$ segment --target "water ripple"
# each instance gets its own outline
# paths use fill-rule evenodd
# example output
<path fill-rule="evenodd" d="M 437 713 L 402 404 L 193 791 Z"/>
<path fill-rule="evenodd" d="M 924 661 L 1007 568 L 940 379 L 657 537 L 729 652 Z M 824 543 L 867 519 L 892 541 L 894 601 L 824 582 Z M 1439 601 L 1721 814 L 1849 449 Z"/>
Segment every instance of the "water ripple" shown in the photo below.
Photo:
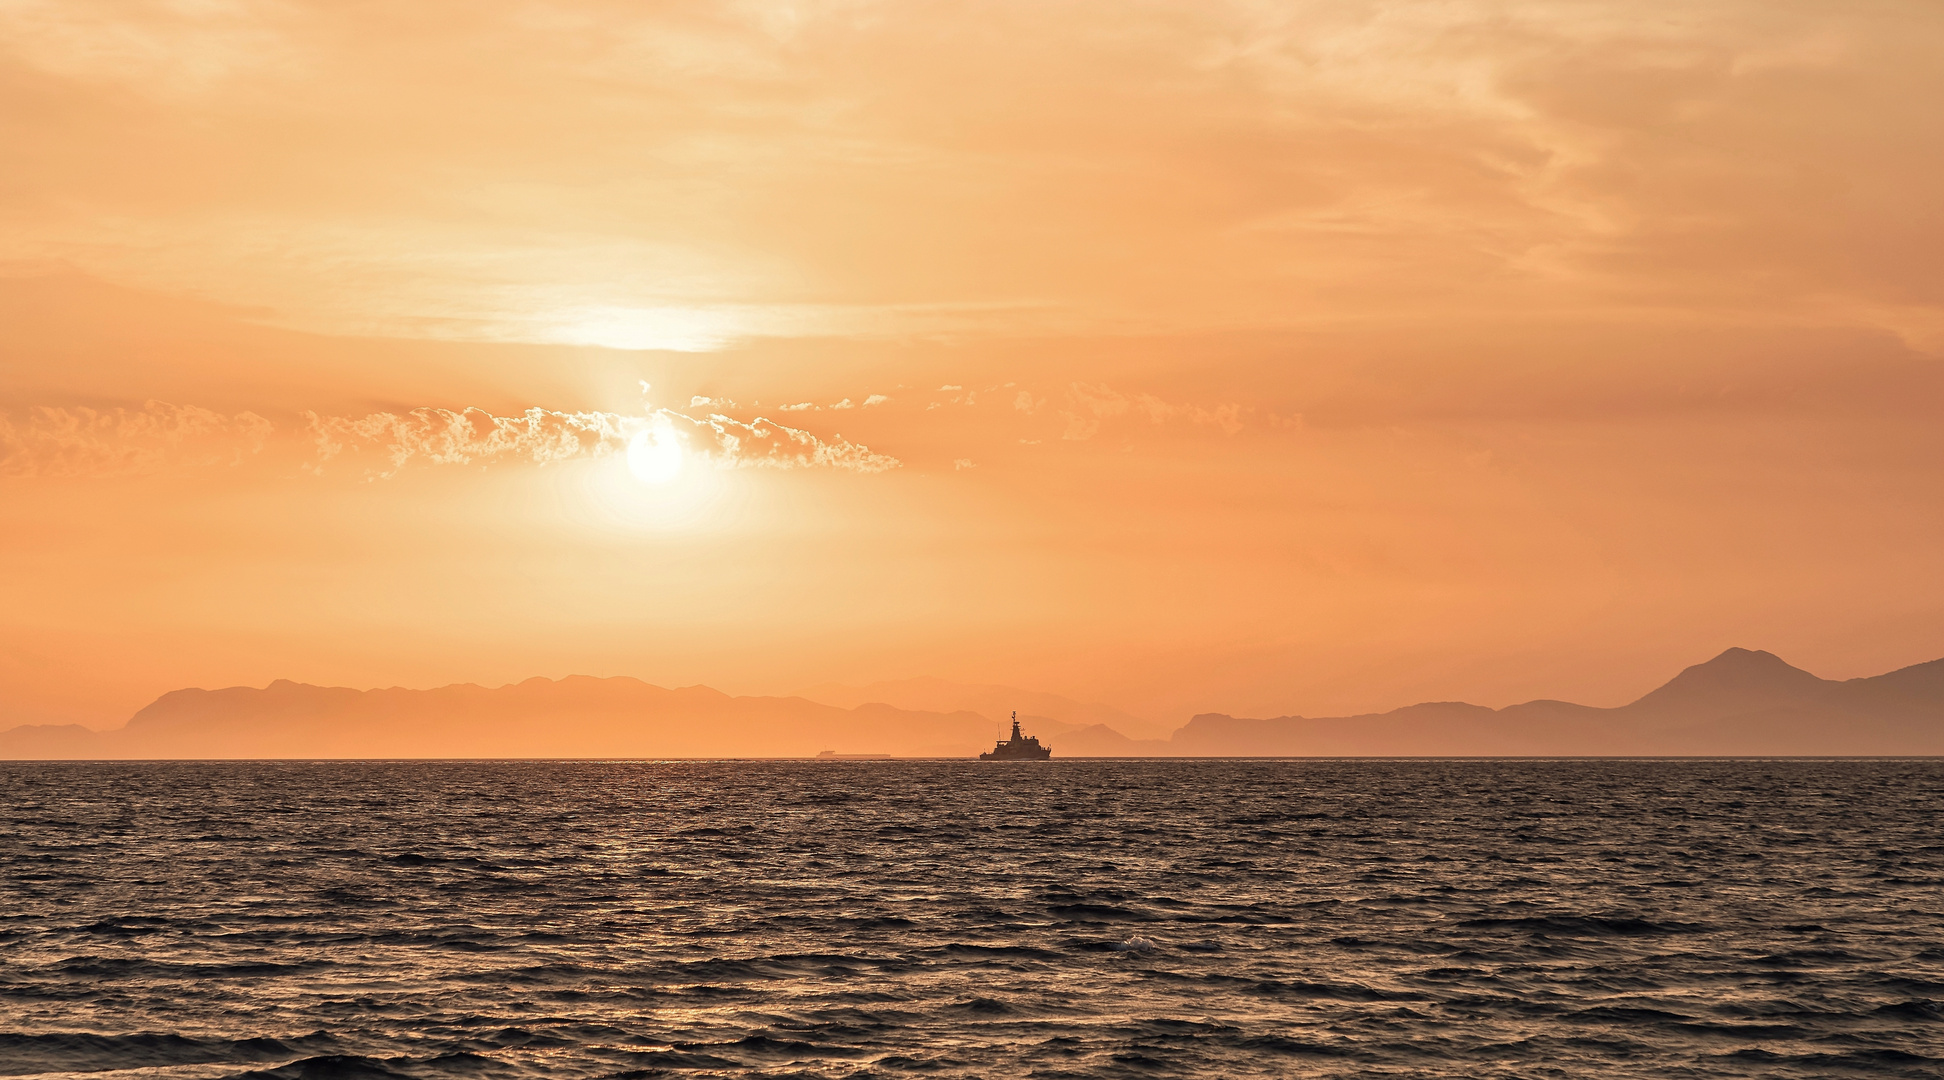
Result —
<path fill-rule="evenodd" d="M 1060 761 L 1014 765 L 943 762 L 215 763 L 0 764 L 0 1076 L 145 1080 L 722 1076 L 994 1076 L 1932 1077 L 1944 1072 L 1944 761 Z"/>

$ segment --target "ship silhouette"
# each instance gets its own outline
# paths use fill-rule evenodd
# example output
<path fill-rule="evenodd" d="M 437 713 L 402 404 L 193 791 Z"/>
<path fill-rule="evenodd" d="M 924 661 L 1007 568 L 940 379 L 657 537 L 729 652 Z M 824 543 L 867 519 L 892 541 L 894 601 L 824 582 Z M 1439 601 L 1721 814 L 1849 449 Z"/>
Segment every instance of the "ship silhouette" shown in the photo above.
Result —
<path fill-rule="evenodd" d="M 979 755 L 979 760 L 1048 760 L 1051 754 L 1050 747 L 1042 746 L 1037 737 L 1022 736 L 1016 710 L 1012 715 L 1011 740 L 997 742 L 993 750 Z"/>

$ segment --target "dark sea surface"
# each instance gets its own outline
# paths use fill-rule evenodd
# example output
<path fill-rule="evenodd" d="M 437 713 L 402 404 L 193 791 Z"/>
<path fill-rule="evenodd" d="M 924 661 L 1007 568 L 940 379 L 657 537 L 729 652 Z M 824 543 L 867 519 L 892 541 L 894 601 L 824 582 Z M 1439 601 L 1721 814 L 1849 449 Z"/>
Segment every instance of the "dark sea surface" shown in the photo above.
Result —
<path fill-rule="evenodd" d="M 189 1078 L 872 1076 L 1936 1077 L 1944 1073 L 1944 761 L 1063 761 L 1042 762 L 0 763 L 0 1075 Z"/>

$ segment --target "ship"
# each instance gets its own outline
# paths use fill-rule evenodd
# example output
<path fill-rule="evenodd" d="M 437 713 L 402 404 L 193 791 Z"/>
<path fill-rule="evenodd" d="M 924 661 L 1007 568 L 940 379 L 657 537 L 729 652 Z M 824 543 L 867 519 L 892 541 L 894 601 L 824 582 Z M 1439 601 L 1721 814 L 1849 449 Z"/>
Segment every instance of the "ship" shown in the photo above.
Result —
<path fill-rule="evenodd" d="M 1011 740 L 997 742 L 993 750 L 979 755 L 979 760 L 993 761 L 1046 760 L 1051 756 L 1050 747 L 1042 746 L 1037 737 L 1022 735 L 1016 711 L 1012 715 Z"/>

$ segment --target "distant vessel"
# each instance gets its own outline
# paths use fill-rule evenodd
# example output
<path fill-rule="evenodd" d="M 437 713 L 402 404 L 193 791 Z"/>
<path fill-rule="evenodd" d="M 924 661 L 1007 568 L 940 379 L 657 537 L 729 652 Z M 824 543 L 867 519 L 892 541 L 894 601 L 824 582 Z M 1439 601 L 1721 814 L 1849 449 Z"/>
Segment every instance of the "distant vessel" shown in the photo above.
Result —
<path fill-rule="evenodd" d="M 1036 737 L 1022 736 L 1016 710 L 1012 715 L 1011 740 L 997 742 L 993 750 L 979 755 L 979 760 L 1048 760 L 1051 754 L 1050 747 L 1042 746 Z"/>

